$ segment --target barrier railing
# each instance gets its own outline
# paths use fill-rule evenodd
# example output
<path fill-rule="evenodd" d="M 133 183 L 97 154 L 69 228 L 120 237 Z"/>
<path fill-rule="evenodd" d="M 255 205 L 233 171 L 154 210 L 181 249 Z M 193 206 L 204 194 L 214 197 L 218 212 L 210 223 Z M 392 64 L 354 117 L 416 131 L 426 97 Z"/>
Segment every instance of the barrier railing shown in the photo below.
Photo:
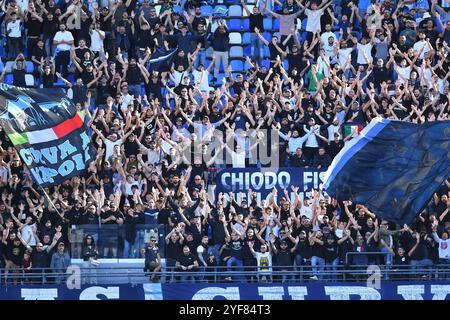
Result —
<path fill-rule="evenodd" d="M 12 269 L 0 269 L 0 277 L 1 285 L 24 284 L 56 284 L 77 283 L 84 284 L 129 283 L 136 284 L 149 282 L 153 274 L 156 278 L 152 281 L 166 283 L 202 282 L 214 283 L 229 282 L 289 282 L 296 283 L 317 281 L 338 282 L 363 282 L 373 279 L 374 273 L 373 265 L 358 265 L 348 266 L 342 265 L 334 266 L 330 265 L 312 266 L 273 266 L 270 270 L 266 267 L 249 266 L 235 267 L 220 266 L 212 267 L 204 267 L 188 272 L 175 268 L 163 267 L 161 272 L 145 272 L 143 268 L 115 266 L 110 268 L 102 266 L 85 268 L 81 267 L 70 268 L 67 272 L 60 270 L 53 270 L 49 268 L 41 269 L 24 270 L 20 268 Z M 450 280 L 450 265 L 416 266 L 393 265 L 389 266 L 380 265 L 375 273 L 379 280 L 407 281 L 418 280 Z"/>

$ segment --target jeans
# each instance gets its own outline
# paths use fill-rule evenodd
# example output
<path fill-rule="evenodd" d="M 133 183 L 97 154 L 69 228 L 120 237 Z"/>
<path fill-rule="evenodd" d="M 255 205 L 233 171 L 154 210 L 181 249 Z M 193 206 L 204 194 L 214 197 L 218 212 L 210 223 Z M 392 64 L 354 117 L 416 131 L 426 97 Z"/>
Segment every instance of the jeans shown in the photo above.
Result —
<path fill-rule="evenodd" d="M 53 37 L 44 36 L 43 40 L 46 53 L 47 53 L 47 57 L 49 57 L 53 56 L 53 51 L 54 53 L 53 46 Z"/>
<path fill-rule="evenodd" d="M 333 274 L 326 277 L 328 278 L 326 279 L 337 280 L 338 276 L 337 273 L 336 275 L 338 268 L 337 270 L 337 265 L 339 265 L 339 258 L 337 258 L 330 262 L 327 262 L 326 265 L 325 269 L 328 271 L 333 271 Z"/>
<path fill-rule="evenodd" d="M 214 53 L 216 57 L 214 68 L 214 78 L 216 78 L 218 77 L 221 61 L 222 63 L 224 72 L 225 72 L 228 66 L 229 53 L 228 52 L 214 51 Z"/>
<path fill-rule="evenodd" d="M 386 253 L 386 265 L 391 265 L 392 263 L 392 255 L 388 250 L 388 249 L 384 247 L 381 249 L 381 253 L 382 252 Z"/>
<path fill-rule="evenodd" d="M 15 38 L 17 37 L 7 37 L 8 51 L 8 59 L 13 60 L 20 54 L 21 50 L 21 43 L 22 39 L 21 37 Z"/>
<path fill-rule="evenodd" d="M 128 91 L 130 95 L 134 95 L 135 99 L 136 98 L 141 95 L 141 85 L 139 84 L 134 84 L 132 85 L 128 84 Z"/>
<path fill-rule="evenodd" d="M 180 276 L 180 282 L 185 283 L 194 283 L 195 281 L 195 277 L 192 275 L 187 275 L 185 274 Z"/>
<path fill-rule="evenodd" d="M 56 72 L 60 72 L 60 71 L 62 67 L 62 71 L 61 73 L 63 77 L 67 79 L 68 75 L 68 66 L 70 62 L 70 50 L 66 50 L 68 51 L 59 51 L 57 55 L 55 60 Z"/>
<path fill-rule="evenodd" d="M 198 69 L 199 64 L 201 64 L 205 65 L 206 61 L 206 50 L 204 49 L 200 49 L 200 51 L 198 53 L 194 62 L 194 68 L 197 69 Z"/>
<path fill-rule="evenodd" d="M 262 40 L 260 39 L 256 33 L 251 33 L 250 35 L 251 55 L 251 56 L 256 58 L 258 62 L 260 66 L 264 57 L 264 49 Z"/>
<path fill-rule="evenodd" d="M 236 257 L 232 257 L 227 260 L 227 271 L 233 271 L 233 268 L 231 267 L 235 266 L 237 267 L 235 270 L 241 273 L 243 272 L 243 260 L 239 259 L 236 258 Z M 238 280 L 242 280 L 244 279 L 243 275 L 240 275 L 235 278 Z"/>
<path fill-rule="evenodd" d="M 209 246 L 208 250 L 213 254 L 217 262 L 219 263 L 220 259 L 220 256 L 219 251 L 221 247 L 221 244 L 214 244 L 216 245 Z"/>
<path fill-rule="evenodd" d="M 123 258 L 127 259 L 130 258 L 137 258 L 137 243 L 138 239 L 137 234 L 134 240 L 134 244 L 132 244 L 126 240 L 124 240 Z"/>
<path fill-rule="evenodd" d="M 325 263 L 325 261 L 323 258 L 315 256 L 312 256 L 311 259 L 311 263 L 312 267 L 313 275 L 318 277 L 320 279 L 321 277 L 320 272 L 323 272 Z M 319 268 L 317 267 L 318 265 L 319 267 Z"/>

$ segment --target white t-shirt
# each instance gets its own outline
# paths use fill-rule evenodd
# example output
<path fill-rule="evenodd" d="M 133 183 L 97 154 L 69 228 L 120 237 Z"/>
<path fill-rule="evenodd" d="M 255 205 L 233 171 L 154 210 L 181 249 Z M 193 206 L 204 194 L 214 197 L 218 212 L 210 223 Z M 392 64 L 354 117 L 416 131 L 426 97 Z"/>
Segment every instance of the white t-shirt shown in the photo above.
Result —
<path fill-rule="evenodd" d="M 365 44 L 365 45 L 358 43 L 357 46 L 358 51 L 357 60 L 357 64 L 368 64 L 366 61 L 366 60 L 363 55 L 363 51 L 368 61 L 369 60 L 370 62 L 371 56 L 372 44 L 370 43 Z"/>
<path fill-rule="evenodd" d="M 309 206 L 302 205 L 302 206 L 299 211 L 300 211 L 300 217 L 304 215 L 305 216 L 309 219 L 312 219 L 313 213 L 311 207 Z"/>
<path fill-rule="evenodd" d="M 424 55 L 428 52 L 431 50 L 430 49 L 427 42 L 425 40 L 421 40 L 421 41 L 416 42 L 413 47 L 414 51 L 418 53 L 422 48 L 423 46 L 424 48 L 419 58 L 422 59 L 424 59 Z"/>
<path fill-rule="evenodd" d="M 405 82 L 402 78 L 402 77 L 406 79 L 407 80 L 411 79 L 410 78 L 411 68 L 412 67 L 408 66 L 404 68 L 400 66 L 398 66 L 397 69 L 396 68 L 398 74 L 402 76 L 401 78 L 400 76 L 399 79 L 401 83 L 403 83 Z"/>
<path fill-rule="evenodd" d="M 178 86 L 182 80 L 183 74 L 186 72 L 180 72 L 176 70 L 172 73 L 172 74 L 175 80 L 174 83 L 175 86 Z"/>
<path fill-rule="evenodd" d="M 197 70 L 194 70 L 192 73 L 194 77 L 194 81 L 197 83 L 199 83 L 199 87 L 201 91 L 209 91 L 210 89 L 208 78 L 209 74 L 208 70 L 205 69 L 201 72 Z"/>
<path fill-rule="evenodd" d="M 333 45 L 329 45 L 328 40 L 327 42 L 323 44 L 323 49 L 325 50 L 325 54 L 327 58 L 328 57 L 331 63 L 332 64 L 333 64 L 337 63 L 337 59 L 335 55 L 334 57 L 334 51 L 336 47 L 336 42 L 333 43 Z"/>
<path fill-rule="evenodd" d="M 36 240 L 33 234 L 32 227 L 32 225 L 25 225 L 21 230 L 21 234 L 23 239 L 27 242 L 31 234 L 31 239 L 28 243 L 29 246 L 36 246 Z"/>
<path fill-rule="evenodd" d="M 257 266 L 260 267 L 257 271 L 261 274 L 267 274 L 271 272 L 272 270 L 272 257 L 270 253 L 268 252 L 263 253 L 259 252 L 256 252 L 256 254 Z"/>
<path fill-rule="evenodd" d="M 347 60 L 353 49 L 354 48 L 346 48 L 344 49 L 339 49 L 338 54 L 338 59 L 341 69 L 343 69 Z M 349 69 L 351 63 L 349 63 L 346 68 L 347 69 Z"/>
<path fill-rule="evenodd" d="M 315 148 L 319 147 L 319 144 L 316 135 L 313 133 L 309 135 L 306 141 L 305 147 L 315 147 Z M 316 131 L 317 131 L 321 128 L 320 127 L 319 125 L 315 125 L 315 126 L 311 128 L 311 130 Z M 305 132 L 309 132 L 310 130 L 309 128 L 308 130 L 305 124 L 304 126 L 304 130 Z"/>
<path fill-rule="evenodd" d="M 7 31 L 9 31 L 9 32 L 8 36 L 11 38 L 17 38 L 21 37 L 21 28 L 20 30 L 21 21 L 18 19 L 14 20 L 16 21 L 11 21 L 7 23 Z"/>
<path fill-rule="evenodd" d="M 337 125 L 331 124 L 327 129 L 328 137 L 329 141 L 334 140 L 334 134 L 338 132 L 339 132 L 340 126 L 341 125 Z"/>
<path fill-rule="evenodd" d="M 119 139 L 114 142 L 108 139 L 104 139 L 106 140 L 104 141 L 106 150 L 105 151 L 105 159 L 108 160 L 114 153 L 114 146 L 117 145 L 120 147 L 122 143 L 122 141 L 123 140 Z"/>
<path fill-rule="evenodd" d="M 311 32 L 316 32 L 316 30 L 321 30 L 321 28 L 320 19 L 323 14 L 324 13 L 322 9 L 316 10 L 306 9 L 305 12 L 306 17 L 307 15 L 307 20 L 306 31 Z"/>
<path fill-rule="evenodd" d="M 101 30 L 96 30 L 94 29 L 91 34 L 91 50 L 94 52 L 100 52 L 103 44 L 103 40 L 102 40 L 101 36 L 105 37 L 105 32 Z"/>
<path fill-rule="evenodd" d="M 326 32 L 322 33 L 320 37 L 321 39 L 322 44 L 327 44 L 328 42 L 329 37 L 333 37 L 335 42 L 337 41 L 337 38 L 335 34 L 333 33 L 335 32 L 328 31 L 330 32 Z"/>
<path fill-rule="evenodd" d="M 238 153 L 233 151 L 231 155 L 232 155 L 232 164 L 233 168 L 245 168 L 245 163 L 246 153 L 245 151 L 241 149 L 241 152 Z"/>
<path fill-rule="evenodd" d="M 74 39 L 71 32 L 67 31 L 61 32 L 63 31 L 59 31 L 55 34 L 54 41 L 74 41 Z M 57 45 L 57 49 L 61 51 L 68 51 L 71 49 L 71 45 L 65 43 L 61 43 Z"/>

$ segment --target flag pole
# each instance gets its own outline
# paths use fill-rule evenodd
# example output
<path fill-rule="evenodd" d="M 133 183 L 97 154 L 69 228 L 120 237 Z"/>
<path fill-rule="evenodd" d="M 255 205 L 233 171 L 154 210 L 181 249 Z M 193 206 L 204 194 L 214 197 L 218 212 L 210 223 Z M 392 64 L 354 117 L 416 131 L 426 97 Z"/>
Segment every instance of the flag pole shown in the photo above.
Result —
<path fill-rule="evenodd" d="M 43 187 L 41 187 L 42 190 L 45 195 L 50 203 L 51 203 L 53 207 L 60 217 L 63 218 L 61 214 L 57 208 L 56 207 L 52 200 Z"/>

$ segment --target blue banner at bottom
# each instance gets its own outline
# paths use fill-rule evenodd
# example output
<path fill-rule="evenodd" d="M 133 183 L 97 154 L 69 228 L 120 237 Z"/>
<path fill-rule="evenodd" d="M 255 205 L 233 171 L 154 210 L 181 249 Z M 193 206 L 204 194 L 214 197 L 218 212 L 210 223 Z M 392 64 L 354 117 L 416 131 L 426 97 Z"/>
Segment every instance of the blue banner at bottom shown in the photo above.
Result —
<path fill-rule="evenodd" d="M 100 285 L 82 286 L 78 289 L 70 289 L 65 285 L 25 286 L 4 286 L 0 288 L 0 300 L 450 300 L 450 281 L 422 282 L 395 282 L 385 281 L 380 283 L 378 289 L 376 283 L 325 283 L 289 284 L 274 283 L 270 284 L 258 284 L 254 283 L 244 284 L 157 284 L 153 283 L 137 285 Z"/>

